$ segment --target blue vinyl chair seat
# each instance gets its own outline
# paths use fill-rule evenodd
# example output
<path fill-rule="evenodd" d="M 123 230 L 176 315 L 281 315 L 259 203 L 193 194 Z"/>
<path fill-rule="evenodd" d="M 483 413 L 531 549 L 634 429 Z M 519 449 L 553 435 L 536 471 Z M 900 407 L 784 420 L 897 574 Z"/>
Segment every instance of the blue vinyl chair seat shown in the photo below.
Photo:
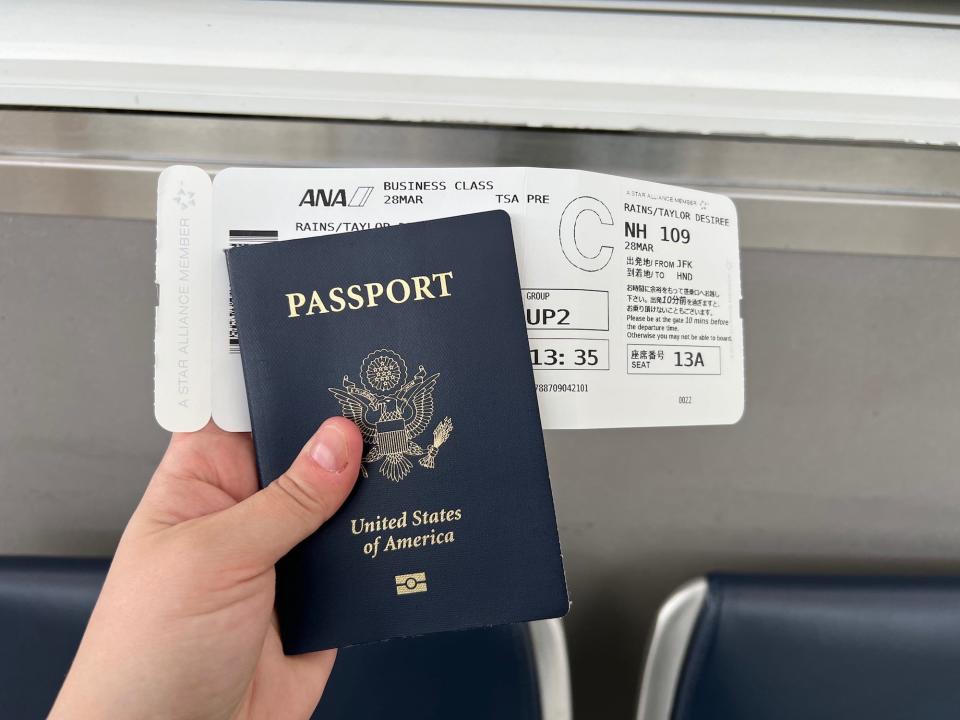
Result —
<path fill-rule="evenodd" d="M 671 720 L 955 720 L 960 717 L 960 578 L 858 578 L 713 575 L 708 578 L 706 594 L 685 655 L 673 704 Z"/>
<path fill-rule="evenodd" d="M 436 720 L 443 718 L 538 720 L 541 716 L 539 690 L 529 629 L 523 624 L 425 636 L 342 649 L 314 719 L 373 718 Z M 108 560 L 70 558 L 0 557 L 0 717 L 18 720 L 46 717 L 72 660 L 109 565 Z"/>

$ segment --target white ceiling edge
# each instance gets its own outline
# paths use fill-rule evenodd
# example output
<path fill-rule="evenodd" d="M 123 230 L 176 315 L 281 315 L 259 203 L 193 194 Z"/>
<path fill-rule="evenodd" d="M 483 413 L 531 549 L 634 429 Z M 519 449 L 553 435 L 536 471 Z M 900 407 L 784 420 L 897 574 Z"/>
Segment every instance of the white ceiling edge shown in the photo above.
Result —
<path fill-rule="evenodd" d="M 950 144 L 960 143 L 960 29 L 904 24 L 658 13 L 379 3 L 177 1 L 160 4 L 7 0 L 0 32 L 0 104 L 16 105 L 484 124 Z"/>

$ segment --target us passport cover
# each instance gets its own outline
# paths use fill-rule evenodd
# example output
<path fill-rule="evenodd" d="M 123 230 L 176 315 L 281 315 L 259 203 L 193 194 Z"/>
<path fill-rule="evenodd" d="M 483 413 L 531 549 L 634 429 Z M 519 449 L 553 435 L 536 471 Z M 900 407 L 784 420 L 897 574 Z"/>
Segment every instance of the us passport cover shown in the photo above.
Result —
<path fill-rule="evenodd" d="M 528 345 L 510 219 L 504 211 L 496 211 L 351 233 L 232 248 L 226 254 L 261 484 L 266 484 L 286 470 L 323 419 L 340 413 L 357 424 L 365 440 L 362 472 L 353 493 L 335 516 L 279 563 L 277 581 L 277 608 L 285 651 L 299 653 L 405 636 L 565 615 L 568 601 Z"/>

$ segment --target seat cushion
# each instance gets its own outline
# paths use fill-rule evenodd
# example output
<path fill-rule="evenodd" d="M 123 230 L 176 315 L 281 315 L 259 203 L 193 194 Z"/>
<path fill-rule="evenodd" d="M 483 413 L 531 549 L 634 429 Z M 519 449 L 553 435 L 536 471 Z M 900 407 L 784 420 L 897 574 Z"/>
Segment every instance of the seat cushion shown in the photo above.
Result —
<path fill-rule="evenodd" d="M 69 668 L 110 562 L 103 559 L 69 559 L 22 557 L 0 557 L 0 709 L 1 716 L 28 720 L 46 716 Z"/>
<path fill-rule="evenodd" d="M 450 718 L 465 720 L 494 718 L 534 720 L 540 717 L 539 693 L 529 629 L 523 624 L 430 635 L 341 649 L 326 690 L 314 718 L 329 720 L 337 718 L 377 718 L 435 720 Z M 0 557 L 0 717 L 21 720 L 46 717 L 75 653 L 110 563 L 107 559 Z"/>
<path fill-rule="evenodd" d="M 789 577 L 711 575 L 706 599 L 689 646 L 674 705 L 673 720 L 848 720 L 859 717 L 874 720 L 943 720 L 960 718 L 960 579 Z"/>
<path fill-rule="evenodd" d="M 392 720 L 481 720 L 496 719 L 537 720 L 540 716 L 538 687 L 528 628 L 524 624 L 441 633 L 346 648 L 340 651 L 329 683 L 314 716 L 315 720 L 370 718 L 388 718 Z"/>

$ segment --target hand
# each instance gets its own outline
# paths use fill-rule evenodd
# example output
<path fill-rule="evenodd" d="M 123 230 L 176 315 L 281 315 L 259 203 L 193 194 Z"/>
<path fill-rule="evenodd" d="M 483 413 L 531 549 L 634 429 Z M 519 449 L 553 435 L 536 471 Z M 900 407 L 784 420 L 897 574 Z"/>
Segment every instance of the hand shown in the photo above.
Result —
<path fill-rule="evenodd" d="M 75 659 L 50 716 L 56 720 L 96 718 L 129 719 L 308 718 L 316 707 L 335 659 L 335 650 L 289 657 L 283 654 L 274 611 L 275 562 L 313 532 L 339 508 L 352 489 L 359 472 L 362 438 L 356 426 L 344 418 L 327 419 L 284 475 L 259 492 L 250 435 L 224 432 L 211 423 L 196 433 L 175 434 L 139 505 L 127 525 Z"/>

